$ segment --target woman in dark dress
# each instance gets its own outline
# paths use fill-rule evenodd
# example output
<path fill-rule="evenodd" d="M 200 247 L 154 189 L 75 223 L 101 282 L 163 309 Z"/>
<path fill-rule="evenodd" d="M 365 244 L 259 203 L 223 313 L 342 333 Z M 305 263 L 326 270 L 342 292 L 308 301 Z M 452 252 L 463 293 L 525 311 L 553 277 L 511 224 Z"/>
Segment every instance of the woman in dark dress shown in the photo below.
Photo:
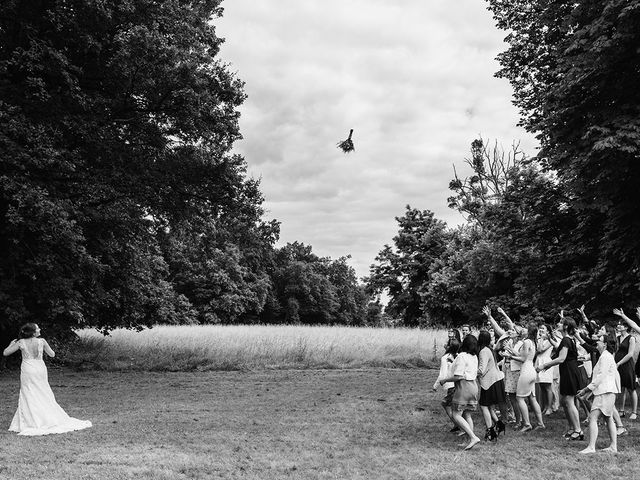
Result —
<path fill-rule="evenodd" d="M 633 356 L 635 352 L 635 338 L 630 333 L 631 329 L 627 324 L 620 323 L 617 327 L 617 332 L 619 336 L 619 345 L 614 358 L 616 362 L 620 377 L 621 389 L 621 407 L 619 411 L 621 417 L 625 417 L 625 407 L 627 394 L 631 396 L 632 412 L 629 418 L 632 420 L 636 420 L 637 404 L 638 400 L 636 391 L 635 368 L 634 370 Z"/>
<path fill-rule="evenodd" d="M 563 436 L 569 440 L 584 440 L 584 434 L 580 427 L 579 414 L 575 404 L 575 397 L 580 387 L 580 374 L 577 361 L 578 355 L 575 340 L 572 338 L 576 331 L 576 324 L 574 320 L 568 317 L 562 319 L 563 329 L 563 337 L 557 349 L 558 353 L 556 358 L 537 367 L 537 371 L 543 371 L 555 365 L 559 365 L 561 402 L 568 422 L 569 431 Z"/>

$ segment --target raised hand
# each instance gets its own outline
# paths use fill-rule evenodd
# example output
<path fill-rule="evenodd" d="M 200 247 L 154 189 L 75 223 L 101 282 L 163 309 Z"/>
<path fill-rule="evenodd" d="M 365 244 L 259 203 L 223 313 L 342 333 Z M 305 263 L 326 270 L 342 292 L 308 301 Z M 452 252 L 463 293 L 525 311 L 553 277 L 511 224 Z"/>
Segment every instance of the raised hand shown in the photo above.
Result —
<path fill-rule="evenodd" d="M 560 318 L 563 319 L 564 319 L 564 309 L 561 309 L 559 315 Z"/>
<path fill-rule="evenodd" d="M 636 315 L 640 320 L 640 307 L 637 307 L 636 311 Z"/>
<path fill-rule="evenodd" d="M 625 315 L 622 309 L 613 308 L 613 314 L 622 317 L 626 316 Z"/>
<path fill-rule="evenodd" d="M 489 318 L 492 317 L 491 310 L 488 306 L 486 306 L 482 308 L 482 312 Z M 639 309 L 640 311 L 640 308 Z"/>
<path fill-rule="evenodd" d="M 584 304 L 580 306 L 577 310 L 580 314 L 584 316 L 584 312 L 585 306 Z"/>

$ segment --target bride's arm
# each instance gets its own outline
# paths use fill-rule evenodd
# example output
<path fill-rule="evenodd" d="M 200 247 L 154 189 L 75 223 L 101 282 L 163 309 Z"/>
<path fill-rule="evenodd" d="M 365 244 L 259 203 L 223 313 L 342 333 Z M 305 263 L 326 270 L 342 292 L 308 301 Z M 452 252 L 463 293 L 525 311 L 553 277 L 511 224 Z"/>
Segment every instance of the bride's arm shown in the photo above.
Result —
<path fill-rule="evenodd" d="M 46 340 L 42 339 L 43 343 L 43 349 L 46 354 L 51 357 L 55 357 L 55 353 L 51 348 L 47 342 Z"/>
<path fill-rule="evenodd" d="M 18 342 L 19 341 L 14 339 L 11 342 L 4 350 L 3 352 L 3 356 L 8 356 L 14 353 L 19 350 L 20 347 Z"/>

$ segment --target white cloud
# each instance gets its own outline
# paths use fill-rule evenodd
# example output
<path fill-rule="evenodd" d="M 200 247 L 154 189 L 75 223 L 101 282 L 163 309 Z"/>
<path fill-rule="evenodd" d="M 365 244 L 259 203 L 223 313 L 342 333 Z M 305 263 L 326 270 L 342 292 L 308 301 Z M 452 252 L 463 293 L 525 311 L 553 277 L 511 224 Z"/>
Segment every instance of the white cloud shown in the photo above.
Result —
<path fill-rule="evenodd" d="M 402 216 L 406 204 L 435 212 L 437 217 L 453 224 L 461 221 L 460 216 L 445 205 L 454 162 L 460 168 L 472 140 L 482 133 L 484 138 L 497 139 L 507 146 L 518 139 L 527 153 L 534 154 L 534 139 L 516 126 L 518 120 L 508 83 L 493 76 L 499 67 L 494 58 L 503 48 L 504 33 L 497 30 L 482 0 L 441 0 L 393 2 L 386 0 L 227 0 L 223 19 L 217 21 L 218 33 L 227 39 L 220 55 L 246 83 L 247 100 L 242 107 L 241 129 L 244 139 L 236 144 L 236 150 L 245 156 L 252 176 L 261 177 L 268 216 L 282 221 L 281 242 L 300 241 L 312 245 L 317 254 L 335 258 L 349 254 L 359 276 L 365 276 L 376 254 L 397 232 L 396 216 Z M 337 150 L 336 143 L 346 138 L 353 127 L 356 152 L 346 155 Z"/>

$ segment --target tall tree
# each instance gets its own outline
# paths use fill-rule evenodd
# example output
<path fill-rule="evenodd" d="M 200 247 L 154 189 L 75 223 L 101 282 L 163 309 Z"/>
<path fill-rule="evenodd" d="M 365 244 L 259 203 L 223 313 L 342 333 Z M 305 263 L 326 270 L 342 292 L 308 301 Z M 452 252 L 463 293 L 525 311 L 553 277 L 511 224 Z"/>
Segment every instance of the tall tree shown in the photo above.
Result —
<path fill-rule="evenodd" d="M 640 93 L 637 88 L 640 72 L 640 0 L 585 0 L 577 1 L 519 0 L 515 1 L 487 0 L 499 27 L 510 32 L 506 38 L 510 47 L 498 57 L 502 67 L 497 75 L 510 80 L 514 90 L 514 102 L 520 109 L 523 125 L 538 137 L 542 147 L 539 159 L 545 167 L 556 172 L 561 187 L 577 221 L 572 237 L 566 242 L 565 256 L 577 256 L 579 268 L 565 274 L 572 284 L 568 290 L 582 302 L 588 299 L 605 306 L 636 299 L 640 285 L 640 218 L 632 194 L 640 183 Z"/>
<path fill-rule="evenodd" d="M 0 306 L 3 322 L 16 323 L 31 319 L 68 328 L 89 325 L 105 329 L 121 326 L 139 327 L 161 321 L 178 321 L 191 312 L 188 300 L 174 291 L 157 232 L 178 230 L 185 220 L 196 219 L 221 228 L 235 216 L 255 218 L 260 214 L 257 185 L 246 179 L 244 159 L 228 154 L 234 141 L 239 138 L 237 107 L 244 101 L 243 85 L 216 56 L 223 40 L 215 34 L 215 20 L 222 12 L 218 0 L 125 0 L 113 3 L 84 0 L 33 1 L 9 0 L 0 4 Z M 237 262 L 236 249 L 227 248 L 217 262 Z M 244 276 L 234 265 L 230 270 Z"/>

